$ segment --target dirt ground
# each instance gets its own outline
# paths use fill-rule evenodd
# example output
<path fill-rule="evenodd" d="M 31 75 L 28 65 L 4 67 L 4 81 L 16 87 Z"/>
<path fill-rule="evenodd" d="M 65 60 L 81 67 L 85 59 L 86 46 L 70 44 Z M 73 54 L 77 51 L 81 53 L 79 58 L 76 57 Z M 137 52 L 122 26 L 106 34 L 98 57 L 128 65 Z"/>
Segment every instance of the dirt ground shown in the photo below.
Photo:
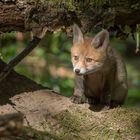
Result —
<path fill-rule="evenodd" d="M 123 108 L 125 107 L 112 109 L 105 111 L 95 112 L 90 110 L 88 104 L 77 105 L 72 103 L 69 98 L 60 95 L 55 93 L 50 89 L 45 88 L 31 80 L 13 71 L 12 71 L 5 80 L 0 83 L 0 117 L 6 114 L 10 114 L 15 113 L 23 114 L 23 122 L 24 128 L 23 126 L 22 133 L 18 136 L 8 136 L 5 138 L 1 138 L 1 131 L 5 131 L 4 130 L 1 123 L 1 117 L 0 120 L 0 140 L 93 140 L 95 139 L 100 140 L 104 137 L 104 140 L 113 140 L 111 139 L 120 140 L 125 140 L 123 139 L 132 140 L 140 140 L 140 109 Z M 4 63 L 0 61 L 0 70 L 2 70 L 5 65 Z M 9 132 L 11 128 L 6 128 Z"/>

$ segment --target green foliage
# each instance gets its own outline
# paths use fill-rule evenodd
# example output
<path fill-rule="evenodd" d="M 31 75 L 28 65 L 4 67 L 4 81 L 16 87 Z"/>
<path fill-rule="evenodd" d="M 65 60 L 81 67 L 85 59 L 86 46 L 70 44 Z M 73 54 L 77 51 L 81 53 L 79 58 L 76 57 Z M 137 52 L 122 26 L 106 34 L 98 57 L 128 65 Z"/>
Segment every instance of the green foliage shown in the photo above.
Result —
<path fill-rule="evenodd" d="M 140 105 L 140 89 L 136 88 L 132 87 L 134 88 L 129 89 L 128 95 L 129 95 L 126 101 L 127 106 L 132 106 L 130 107 L 134 106 L 137 106 L 139 109 Z"/>
<path fill-rule="evenodd" d="M 73 74 L 70 56 L 71 41 L 68 40 L 66 34 L 58 32 L 60 33 L 50 34 L 49 34 L 42 40 L 40 45 L 15 68 L 17 72 L 26 76 L 47 87 L 52 88 L 56 91 L 59 91 L 62 95 L 66 96 L 70 96 L 73 92 L 74 82 L 73 76 L 70 76 Z M 129 87 L 129 95 L 126 102 L 126 106 L 136 106 L 140 106 L 139 100 L 140 102 L 140 76 L 139 72 L 140 68 L 138 64 L 139 64 L 139 59 L 137 58 L 128 58 L 131 56 L 127 55 L 129 56 L 125 56 L 127 67 L 128 75 Z M 13 34 L 9 34 L 2 36 L 1 37 L 0 52 L 2 57 L 1 58 L 6 62 L 7 62 L 20 52 L 24 47 L 26 47 L 28 41 L 30 40 L 19 42 L 21 41 L 16 41 L 15 37 L 15 33 L 11 33 Z M 113 47 L 114 47 L 124 54 L 130 48 L 126 48 L 125 43 L 123 43 L 113 38 L 112 43 Z"/>
<path fill-rule="evenodd" d="M 52 75 L 50 72 L 50 67 L 52 66 L 56 66 L 56 69 L 60 67 L 65 67 L 70 70 L 71 70 L 71 66 L 70 55 L 69 51 L 72 44 L 68 41 L 65 42 L 63 41 L 67 39 L 65 34 L 60 33 L 56 33 L 53 35 L 48 35 L 42 42 L 39 47 L 38 47 L 17 66 L 16 66 L 15 70 L 24 75 L 47 87 L 52 88 L 57 91 L 58 91 L 63 94 L 61 95 L 69 96 L 72 94 L 73 90 L 73 78 L 70 78 L 66 76 L 61 77 L 58 75 Z M 13 34 L 8 35 L 8 40 L 5 36 L 1 36 L 1 38 L 2 42 L 0 47 L 1 49 L 2 59 L 6 62 L 8 62 L 13 58 L 26 47 L 27 43 L 26 41 L 21 42 L 15 41 L 15 33 L 11 33 Z M 14 41 L 12 43 L 11 41 L 14 37 Z M 42 66 L 39 65 L 44 65 Z"/>

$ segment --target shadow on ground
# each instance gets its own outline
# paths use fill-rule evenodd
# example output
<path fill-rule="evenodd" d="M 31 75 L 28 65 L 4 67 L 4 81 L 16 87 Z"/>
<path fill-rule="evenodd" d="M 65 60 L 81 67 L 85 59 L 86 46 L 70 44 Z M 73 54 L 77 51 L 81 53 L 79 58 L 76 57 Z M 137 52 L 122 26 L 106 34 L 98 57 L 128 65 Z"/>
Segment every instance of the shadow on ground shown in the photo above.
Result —
<path fill-rule="evenodd" d="M 24 77 L 24 76 L 21 75 L 16 73 L 15 71 L 11 71 L 9 75 L 1 82 L 0 83 L 0 105 L 4 105 L 5 104 L 10 103 L 9 98 L 13 97 L 15 95 L 19 94 L 23 92 L 28 92 L 35 91 L 40 89 L 44 89 L 46 88 L 42 86 L 29 79 Z M 0 61 L 0 71 L 4 70 L 3 69 L 6 65 L 1 59 Z"/>

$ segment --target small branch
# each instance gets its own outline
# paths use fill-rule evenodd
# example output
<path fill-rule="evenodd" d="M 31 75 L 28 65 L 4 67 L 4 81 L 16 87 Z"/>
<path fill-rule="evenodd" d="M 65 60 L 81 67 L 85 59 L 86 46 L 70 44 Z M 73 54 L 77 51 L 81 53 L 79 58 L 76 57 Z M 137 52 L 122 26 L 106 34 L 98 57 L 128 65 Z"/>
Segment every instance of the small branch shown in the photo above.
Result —
<path fill-rule="evenodd" d="M 140 40 L 138 39 L 140 39 L 139 30 L 140 26 L 139 28 L 139 24 L 137 24 L 136 29 L 136 51 L 134 52 L 138 53 L 139 51 L 140 44 Z"/>
<path fill-rule="evenodd" d="M 43 38 L 47 30 L 47 27 L 35 27 L 37 28 L 33 28 L 32 31 L 33 35 L 33 39 L 25 49 L 13 59 L 12 59 L 2 71 L 0 74 L 0 82 L 7 77 L 7 76 L 14 67 L 29 54 L 39 43 L 41 40 L 41 38 Z"/>
<path fill-rule="evenodd" d="M 7 77 L 7 76 L 14 67 L 22 60 L 24 59 L 22 58 L 24 58 L 38 45 L 41 39 L 37 37 L 34 37 L 33 39 L 29 44 L 22 52 L 9 62 L 5 68 L 4 68 L 0 74 L 0 82 Z"/>
<path fill-rule="evenodd" d="M 2 71 L 0 74 L 0 83 L 3 79 L 7 78 L 6 77 L 15 66 L 33 50 L 39 43 L 41 39 L 42 38 L 43 38 L 46 33 L 47 29 L 47 27 L 40 27 L 40 26 L 36 24 L 36 25 L 37 26 L 32 28 L 33 39 L 25 49 L 13 59 L 12 59 Z"/>

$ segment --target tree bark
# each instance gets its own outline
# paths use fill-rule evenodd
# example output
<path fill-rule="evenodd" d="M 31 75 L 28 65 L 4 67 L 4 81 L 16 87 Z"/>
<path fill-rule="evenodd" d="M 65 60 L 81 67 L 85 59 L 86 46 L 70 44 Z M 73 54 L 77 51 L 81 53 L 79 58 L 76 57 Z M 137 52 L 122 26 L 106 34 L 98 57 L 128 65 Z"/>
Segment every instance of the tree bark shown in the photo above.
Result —
<path fill-rule="evenodd" d="M 140 140 L 140 109 L 135 109 L 123 107 L 97 112 L 90 110 L 88 104 L 84 104 L 78 105 L 71 102 L 69 98 L 60 95 L 48 89 L 44 89 L 40 86 L 34 82 L 23 76 L 16 73 L 17 72 L 12 71 L 4 81 L 0 85 L 0 93 L 1 97 L 6 99 L 4 103 L 0 102 L 1 103 L 0 110 L 0 114 L 3 115 L 11 113 L 18 113 L 23 114 L 24 118 L 24 127 L 20 132 L 18 135 L 16 132 L 17 127 L 11 128 L 11 123 L 13 127 L 13 123 L 9 120 L 14 120 L 14 124 L 17 124 L 22 119 L 18 119 L 16 123 L 16 116 L 10 117 L 0 117 L 0 127 L 5 128 L 4 130 L 0 129 L 4 133 L 0 133 L 0 138 L 4 135 L 7 139 L 5 140 L 26 140 L 24 139 L 37 140 L 40 138 L 42 140 L 95 140 L 93 139 L 101 140 L 99 139 L 109 140 L 113 139 L 120 140 L 125 140 L 123 139 L 132 140 Z M 0 61 L 0 69 L 4 69 L 4 63 Z M 9 132 L 10 130 L 16 134 L 16 136 L 12 135 L 11 136 Z M 8 92 L 12 96 L 7 97 Z M 2 120 L 7 120 L 5 124 Z M 19 126 L 22 126 L 21 121 Z M 6 128 L 10 125 L 10 127 Z"/>
<path fill-rule="evenodd" d="M 8 76 L 1 82 L 0 83 L 0 105 L 3 105 L 9 102 L 9 98 L 17 94 L 28 91 L 32 91 L 44 88 L 44 87 L 38 84 L 37 84 L 33 81 L 29 79 L 28 80 L 23 76 L 19 74 L 18 74 L 12 70 Z M 1 60 L 0 61 L 0 72 L 5 68 L 6 64 Z"/>
<path fill-rule="evenodd" d="M 33 27 L 40 26 L 47 26 L 49 30 L 53 31 L 57 29 L 62 28 L 68 27 L 74 23 L 75 22 L 79 24 L 83 30 L 84 31 L 90 31 L 94 29 L 98 26 L 101 28 L 104 27 L 109 29 L 110 27 L 114 27 L 120 25 L 125 26 L 123 25 L 127 25 L 133 27 L 140 23 L 140 15 L 139 17 L 140 10 L 139 5 L 140 7 L 140 2 L 138 1 L 119 0 L 117 1 L 110 0 L 106 0 L 106 4 L 104 1 L 100 1 L 103 3 L 94 3 L 98 0 L 93 1 L 89 1 L 77 2 L 76 0 L 66 1 L 61 0 L 61 1 L 56 0 L 52 1 L 48 0 L 44 1 L 38 0 L 39 1 L 17 0 L 0 0 L 0 31 L 2 32 L 17 31 L 27 31 L 32 30 Z"/>

